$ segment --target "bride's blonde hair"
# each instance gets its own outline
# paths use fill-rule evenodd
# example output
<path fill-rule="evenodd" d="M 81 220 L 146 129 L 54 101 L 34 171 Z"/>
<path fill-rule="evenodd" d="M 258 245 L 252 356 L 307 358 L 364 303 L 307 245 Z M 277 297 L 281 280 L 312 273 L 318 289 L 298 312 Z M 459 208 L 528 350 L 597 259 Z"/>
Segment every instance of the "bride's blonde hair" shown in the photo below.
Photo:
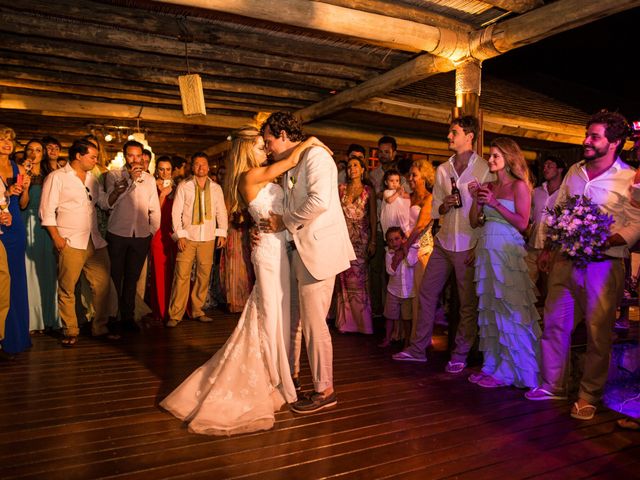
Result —
<path fill-rule="evenodd" d="M 232 143 L 225 162 L 226 170 L 226 174 L 224 184 L 224 194 L 227 211 L 229 215 L 241 210 L 247 206 L 246 203 L 238 191 L 238 187 L 241 175 L 249 169 L 260 166 L 253 153 L 253 148 L 260 134 L 259 130 L 254 126 L 249 125 L 240 128 L 232 133 L 230 137 Z"/>

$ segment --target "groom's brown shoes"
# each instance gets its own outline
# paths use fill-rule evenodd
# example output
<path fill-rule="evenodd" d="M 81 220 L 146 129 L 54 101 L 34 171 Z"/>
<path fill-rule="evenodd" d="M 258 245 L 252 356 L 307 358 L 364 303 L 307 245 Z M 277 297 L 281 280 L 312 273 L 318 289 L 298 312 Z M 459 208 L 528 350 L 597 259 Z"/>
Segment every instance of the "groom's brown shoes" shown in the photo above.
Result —
<path fill-rule="evenodd" d="M 291 406 L 291 410 L 297 413 L 303 414 L 312 413 L 335 406 L 337 403 L 337 397 L 334 391 L 327 395 L 319 392 L 315 392 L 307 398 L 300 399 Z"/>

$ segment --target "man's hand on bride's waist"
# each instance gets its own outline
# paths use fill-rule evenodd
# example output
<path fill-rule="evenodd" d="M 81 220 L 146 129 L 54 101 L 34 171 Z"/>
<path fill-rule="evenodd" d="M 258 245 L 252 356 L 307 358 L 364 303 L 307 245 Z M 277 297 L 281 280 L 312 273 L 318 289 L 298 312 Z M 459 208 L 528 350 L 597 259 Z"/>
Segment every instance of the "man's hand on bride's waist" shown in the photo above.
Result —
<path fill-rule="evenodd" d="M 280 232 L 286 229 L 282 219 L 282 215 L 276 214 L 270 211 L 270 215 L 268 218 L 264 218 L 260 220 L 259 225 L 260 232 L 267 233 L 273 233 Z"/>

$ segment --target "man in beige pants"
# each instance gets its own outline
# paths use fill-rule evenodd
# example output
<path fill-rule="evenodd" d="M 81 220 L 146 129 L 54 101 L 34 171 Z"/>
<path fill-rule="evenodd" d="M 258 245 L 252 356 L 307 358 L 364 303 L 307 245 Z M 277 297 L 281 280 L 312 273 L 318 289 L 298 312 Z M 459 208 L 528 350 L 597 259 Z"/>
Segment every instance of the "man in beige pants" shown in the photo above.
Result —
<path fill-rule="evenodd" d="M 96 315 L 92 323 L 92 336 L 105 336 L 111 338 L 108 331 L 106 305 L 110 282 L 110 265 L 106 242 L 99 233 L 95 206 L 97 202 L 106 203 L 106 195 L 91 172 L 97 163 L 98 152 L 93 144 L 85 140 L 76 140 L 69 150 L 69 163 L 47 176 L 43 186 L 39 213 L 43 226 L 48 230 L 58 254 L 58 305 L 65 336 L 62 341 L 62 346 L 71 347 L 77 343 L 79 331 L 75 308 L 75 288 L 80 276 L 83 271 L 91 288 Z"/>
<path fill-rule="evenodd" d="M 167 327 L 176 327 L 183 317 L 185 313 L 189 296 L 190 276 L 194 261 L 196 265 L 196 279 L 191 296 L 192 317 L 201 322 L 212 322 L 211 318 L 204 314 L 203 307 L 206 300 L 214 258 L 214 249 L 223 247 L 226 242 L 228 224 L 227 213 L 221 187 L 208 178 L 209 167 L 207 154 L 200 152 L 192 156 L 192 164 L 193 177 L 183 181 L 177 186 L 172 211 L 172 220 L 178 248 L 169 309 Z"/>
<path fill-rule="evenodd" d="M 542 385 L 524 394 L 528 400 L 555 400 L 566 399 L 570 364 L 571 335 L 578 323 L 584 319 L 587 332 L 587 347 L 577 400 L 572 407 L 571 416 L 580 420 L 588 420 L 594 417 L 598 403 L 603 395 L 608 373 L 616 309 L 624 288 L 624 260 L 629 254 L 629 247 L 640 239 L 640 208 L 631 204 L 630 191 L 635 179 L 635 170 L 621 161 L 618 156 L 625 142 L 628 126 L 624 117 L 617 113 L 602 111 L 591 117 L 587 123 L 587 130 L 583 145 L 583 160 L 573 165 L 569 170 L 560 188 L 556 204 L 562 204 L 569 196 L 582 195 L 589 197 L 603 212 L 613 216 L 614 222 L 611 228 L 603 258 L 590 261 L 582 269 L 558 252 L 551 264 L 551 252 L 546 249 L 541 253 L 538 261 L 541 271 L 549 272 L 548 291 L 544 311 L 544 328 L 541 343 L 541 363 Z"/>

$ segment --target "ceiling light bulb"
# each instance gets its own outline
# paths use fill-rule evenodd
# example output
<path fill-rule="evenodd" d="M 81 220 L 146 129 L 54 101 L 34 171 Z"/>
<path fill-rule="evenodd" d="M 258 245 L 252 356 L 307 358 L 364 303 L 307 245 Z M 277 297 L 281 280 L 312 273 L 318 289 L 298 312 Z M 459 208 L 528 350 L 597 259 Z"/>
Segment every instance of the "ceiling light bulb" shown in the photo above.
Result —
<path fill-rule="evenodd" d="M 135 138 L 133 134 L 131 134 L 128 136 L 128 140 L 135 140 Z"/>
<path fill-rule="evenodd" d="M 108 133 L 104 136 L 104 140 L 107 142 L 111 142 L 113 140 L 113 136 L 109 133 Z"/>

